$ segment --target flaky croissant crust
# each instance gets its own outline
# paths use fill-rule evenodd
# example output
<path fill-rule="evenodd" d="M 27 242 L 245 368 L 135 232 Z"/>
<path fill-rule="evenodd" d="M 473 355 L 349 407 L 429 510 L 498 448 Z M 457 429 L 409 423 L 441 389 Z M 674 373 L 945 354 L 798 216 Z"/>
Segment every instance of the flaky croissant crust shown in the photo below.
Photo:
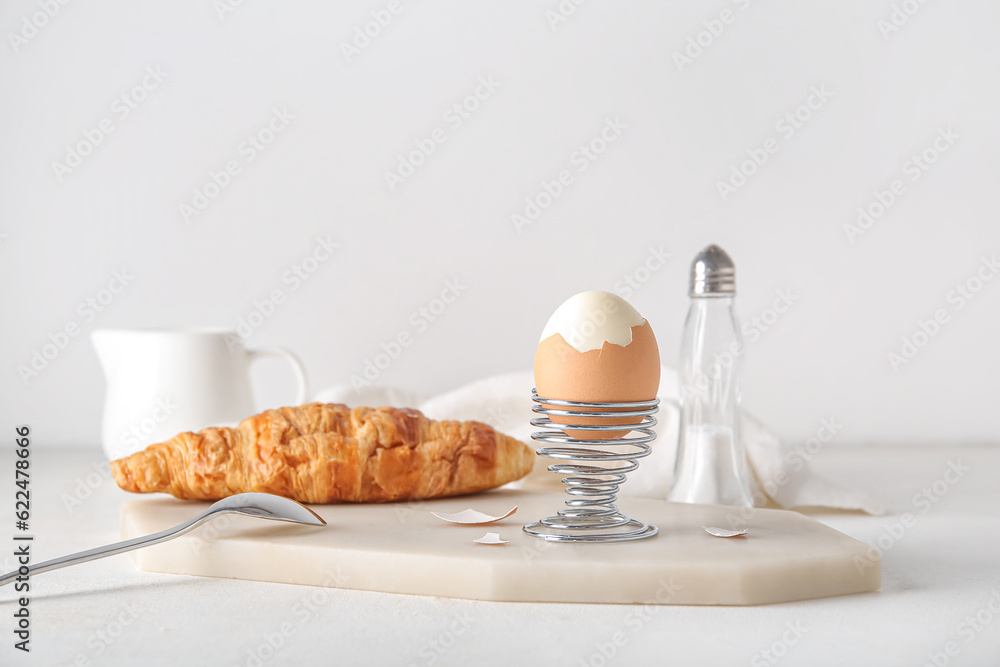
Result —
<path fill-rule="evenodd" d="M 316 403 L 270 410 L 244 420 L 236 428 L 210 427 L 197 433 L 187 432 L 110 464 L 114 478 L 123 490 L 142 493 L 163 492 L 182 499 L 214 500 L 249 491 L 272 493 L 308 503 L 383 502 L 459 495 L 493 488 L 520 478 L 530 472 L 535 458 L 532 450 L 522 442 L 499 433 L 488 425 L 473 421 L 434 421 L 415 409 L 384 407 L 376 408 Z"/>

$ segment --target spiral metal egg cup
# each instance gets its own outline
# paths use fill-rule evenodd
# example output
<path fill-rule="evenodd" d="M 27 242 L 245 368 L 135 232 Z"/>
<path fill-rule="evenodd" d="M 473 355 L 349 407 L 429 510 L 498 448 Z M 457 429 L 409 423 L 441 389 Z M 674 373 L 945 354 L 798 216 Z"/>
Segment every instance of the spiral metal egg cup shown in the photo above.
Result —
<path fill-rule="evenodd" d="M 624 437 L 613 439 L 581 439 L 572 437 L 560 430 L 543 430 L 532 433 L 531 439 L 555 445 L 537 448 L 537 455 L 563 461 L 547 467 L 550 471 L 565 476 L 562 481 L 570 498 L 566 501 L 567 509 L 523 527 L 525 533 L 554 542 L 618 542 L 650 538 L 658 533 L 656 526 L 629 517 L 620 511 L 615 504 L 620 487 L 626 480 L 626 475 L 639 467 L 638 459 L 651 454 L 650 443 L 657 437 L 652 428 L 657 422 L 653 416 L 658 410 L 659 399 L 635 402 L 582 402 L 542 398 L 532 389 L 533 413 L 543 415 L 529 421 L 535 427 L 592 432 L 628 432 Z M 638 424 L 605 423 L 582 425 L 568 424 L 562 419 L 566 417 L 585 417 L 606 420 L 628 417 L 642 417 Z M 616 467 L 603 467 L 603 463 L 621 463 Z M 617 411 L 599 411 L 611 408 Z"/>

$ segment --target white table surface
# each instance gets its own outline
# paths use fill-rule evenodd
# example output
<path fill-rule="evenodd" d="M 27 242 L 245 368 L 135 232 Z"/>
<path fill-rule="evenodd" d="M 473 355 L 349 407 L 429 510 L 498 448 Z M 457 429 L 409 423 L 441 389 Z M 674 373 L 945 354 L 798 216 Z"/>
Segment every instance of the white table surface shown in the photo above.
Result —
<path fill-rule="evenodd" d="M 126 554 L 40 575 L 32 581 L 30 655 L 13 649 L 14 590 L 0 590 L 0 664 L 61 665 L 573 665 L 905 665 L 964 665 L 1000 666 L 1000 447 L 908 448 L 827 448 L 813 461 L 819 470 L 877 494 L 891 511 L 883 518 L 841 513 L 814 513 L 815 518 L 863 541 L 874 542 L 908 511 L 915 519 L 883 553 L 883 588 L 878 593 L 757 607 L 699 607 L 493 603 L 137 572 Z M 32 523 L 34 562 L 118 540 L 118 505 L 129 496 L 97 472 L 104 460 L 98 448 L 49 449 L 36 445 L 32 461 Z M 2 475 L 9 489 L 0 492 L 0 526 L 4 571 L 13 569 L 13 475 Z M 953 484 L 939 483 L 940 499 L 931 505 L 914 497 L 943 478 L 952 461 L 970 468 Z M 0 466 L 13 470 L 12 452 L 0 453 Z"/>

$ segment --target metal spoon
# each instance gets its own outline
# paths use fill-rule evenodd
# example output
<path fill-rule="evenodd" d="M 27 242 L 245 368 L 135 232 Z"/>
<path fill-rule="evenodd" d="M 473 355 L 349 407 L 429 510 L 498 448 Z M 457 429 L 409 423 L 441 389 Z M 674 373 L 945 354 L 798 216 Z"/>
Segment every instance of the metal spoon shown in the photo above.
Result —
<path fill-rule="evenodd" d="M 28 567 L 28 574 L 33 575 L 165 542 L 190 531 L 202 523 L 224 514 L 239 514 L 266 519 L 318 526 L 326 525 L 325 521 L 310 509 L 293 500 L 265 493 L 242 493 L 218 501 L 197 517 L 167 530 L 50 560 Z M 24 575 L 19 571 L 14 571 L 0 577 L 0 587 Z"/>

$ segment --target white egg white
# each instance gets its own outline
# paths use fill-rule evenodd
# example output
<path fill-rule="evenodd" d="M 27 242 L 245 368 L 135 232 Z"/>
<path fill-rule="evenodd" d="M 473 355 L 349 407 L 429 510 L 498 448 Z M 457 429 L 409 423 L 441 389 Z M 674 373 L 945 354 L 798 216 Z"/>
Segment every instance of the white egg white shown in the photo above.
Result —
<path fill-rule="evenodd" d="M 576 294 L 561 304 L 549 319 L 541 335 L 540 342 L 558 333 L 568 344 L 579 352 L 602 348 L 605 342 L 626 347 L 632 340 L 632 326 L 642 326 L 646 321 L 631 304 L 616 294 L 604 291 L 588 291 Z"/>

